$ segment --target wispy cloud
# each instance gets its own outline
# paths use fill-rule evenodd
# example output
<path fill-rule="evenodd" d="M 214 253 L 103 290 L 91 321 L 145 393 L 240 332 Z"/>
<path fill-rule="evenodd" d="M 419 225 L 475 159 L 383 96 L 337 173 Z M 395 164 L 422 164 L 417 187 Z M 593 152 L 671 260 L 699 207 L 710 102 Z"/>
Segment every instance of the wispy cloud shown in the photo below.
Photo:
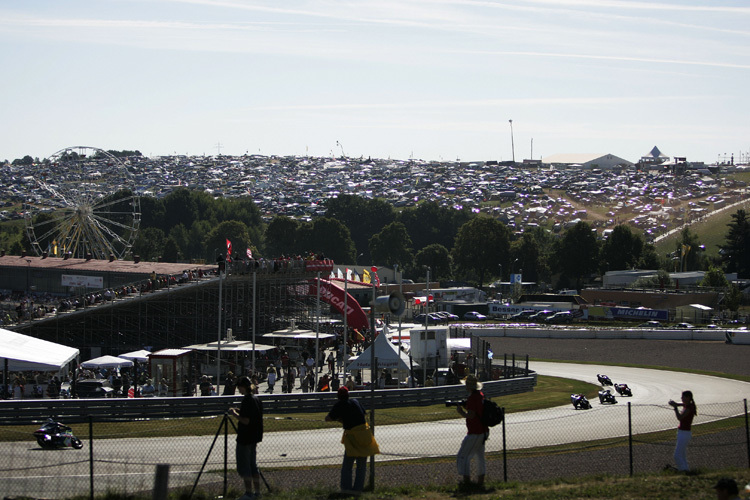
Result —
<path fill-rule="evenodd" d="M 536 106 L 559 105 L 566 106 L 599 105 L 674 101 L 692 101 L 698 99 L 707 99 L 707 96 L 689 95 L 673 96 L 645 96 L 629 97 L 613 96 L 591 97 L 554 97 L 463 100 L 443 101 L 421 101 L 378 103 L 297 104 L 285 105 L 257 106 L 246 108 L 246 110 L 267 111 L 310 110 L 320 111 L 327 110 L 331 111 L 342 110 L 390 110 L 413 109 L 468 108 L 478 108 L 517 106 Z M 719 98 L 714 95 L 709 98 Z"/>
<path fill-rule="evenodd" d="M 479 50 L 475 51 L 456 51 L 454 53 L 488 55 L 495 55 L 550 58 L 577 59 L 616 61 L 637 62 L 657 64 L 669 64 L 693 66 L 699 66 L 725 68 L 736 69 L 750 69 L 750 64 L 743 64 L 715 61 L 699 61 L 684 59 L 668 59 L 641 57 L 610 55 L 578 54 L 547 52 L 505 51 L 486 51 Z"/>

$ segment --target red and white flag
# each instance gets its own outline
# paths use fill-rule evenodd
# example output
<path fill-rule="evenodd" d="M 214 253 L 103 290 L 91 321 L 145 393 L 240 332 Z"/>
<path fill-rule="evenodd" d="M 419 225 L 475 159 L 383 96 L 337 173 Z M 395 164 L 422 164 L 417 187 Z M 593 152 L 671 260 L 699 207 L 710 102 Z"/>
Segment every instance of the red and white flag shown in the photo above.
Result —
<path fill-rule="evenodd" d="M 252 251 L 249 247 L 248 249 L 247 247 L 246 254 L 249 259 L 252 259 Z"/>

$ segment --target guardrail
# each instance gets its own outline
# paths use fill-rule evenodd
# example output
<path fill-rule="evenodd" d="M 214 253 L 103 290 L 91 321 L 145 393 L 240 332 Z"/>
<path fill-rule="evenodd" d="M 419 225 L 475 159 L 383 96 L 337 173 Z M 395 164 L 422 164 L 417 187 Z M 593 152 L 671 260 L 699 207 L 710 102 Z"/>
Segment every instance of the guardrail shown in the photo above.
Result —
<path fill-rule="evenodd" d="M 16 400 L 0 401 L 0 425 L 29 425 L 42 422 L 51 417 L 68 423 L 83 422 L 93 415 L 99 421 L 130 421 L 140 419 L 155 419 L 185 417 L 198 417 L 224 414 L 230 407 L 239 405 L 242 395 L 233 396 L 125 398 Z M 463 398 L 466 394 L 464 386 L 460 384 L 434 387 L 407 389 L 352 391 L 351 396 L 360 398 L 368 409 L 380 409 L 407 406 L 424 406 L 442 403 L 446 400 Z M 317 392 L 313 393 L 260 394 L 265 414 L 311 413 L 328 411 L 337 398 L 336 392 Z M 532 391 L 537 381 L 537 373 L 531 372 L 528 376 L 484 382 L 483 392 L 488 397 L 496 397 Z"/>

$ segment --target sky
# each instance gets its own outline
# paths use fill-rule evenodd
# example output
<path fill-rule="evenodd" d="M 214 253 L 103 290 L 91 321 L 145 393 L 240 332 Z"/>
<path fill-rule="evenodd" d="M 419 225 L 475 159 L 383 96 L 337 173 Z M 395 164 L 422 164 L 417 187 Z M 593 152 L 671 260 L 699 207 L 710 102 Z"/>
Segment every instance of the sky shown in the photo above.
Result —
<path fill-rule="evenodd" d="M 245 0 L 0 0 L 0 159 L 49 156 L 66 147 L 87 146 L 110 150 L 138 150 L 147 155 L 305 155 L 465 161 L 538 159 L 558 153 L 609 153 L 635 162 L 657 145 L 664 154 L 710 163 L 734 157 L 745 162 L 750 148 L 750 1 L 744 0 L 376 0 Z"/>

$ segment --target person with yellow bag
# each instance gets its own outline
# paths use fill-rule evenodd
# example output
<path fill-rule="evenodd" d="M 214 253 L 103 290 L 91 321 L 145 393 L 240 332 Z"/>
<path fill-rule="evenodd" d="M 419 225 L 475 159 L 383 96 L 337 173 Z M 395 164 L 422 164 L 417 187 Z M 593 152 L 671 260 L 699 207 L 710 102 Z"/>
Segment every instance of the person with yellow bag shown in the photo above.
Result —
<path fill-rule="evenodd" d="M 365 411 L 358 399 L 349 397 L 349 391 L 346 386 L 341 386 L 337 392 L 338 400 L 326 417 L 325 421 L 338 421 L 342 423 L 344 431 L 341 442 L 345 447 L 345 453 L 342 464 L 340 485 L 343 493 L 351 493 L 358 494 L 363 491 L 366 472 L 367 458 L 380 452 L 379 447 L 365 419 Z M 354 482 L 352 486 L 352 472 L 355 461 L 357 466 Z"/>

